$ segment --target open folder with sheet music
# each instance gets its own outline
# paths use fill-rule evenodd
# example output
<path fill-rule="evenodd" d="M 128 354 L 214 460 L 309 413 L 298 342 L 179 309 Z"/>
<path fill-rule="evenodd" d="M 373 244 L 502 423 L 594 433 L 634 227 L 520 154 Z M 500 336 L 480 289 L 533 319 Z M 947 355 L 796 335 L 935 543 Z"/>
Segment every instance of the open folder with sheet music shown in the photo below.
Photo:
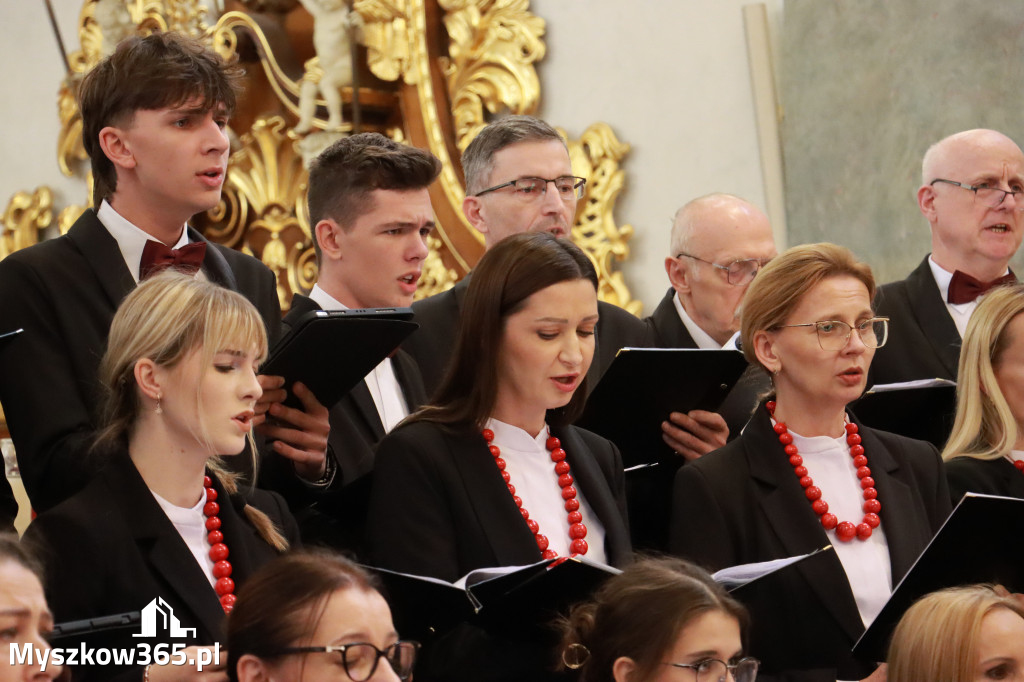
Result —
<path fill-rule="evenodd" d="M 949 380 L 936 378 L 888 384 L 873 385 L 860 399 L 850 405 L 851 411 L 862 423 L 873 428 L 931 442 L 941 451 L 951 431 L 956 409 L 956 383 Z"/>
<path fill-rule="evenodd" d="M 283 338 L 272 349 L 269 357 L 260 370 L 261 374 L 283 376 L 290 393 L 284 404 L 293 407 L 301 407 L 289 388 L 299 380 L 310 389 L 322 405 L 331 408 L 418 328 L 410 308 L 379 308 L 332 311 L 315 310 L 303 315 Z"/>
<path fill-rule="evenodd" d="M 451 629 L 462 622 L 471 622 L 494 634 L 509 633 L 521 638 L 524 632 L 539 632 L 547 629 L 555 616 L 566 613 L 572 604 L 588 599 L 608 577 L 622 573 L 619 569 L 578 556 L 569 558 L 549 559 L 525 566 L 484 568 L 472 571 L 454 583 L 434 578 L 369 567 L 380 579 L 393 612 L 396 626 L 403 636 L 424 639 Z M 751 590 L 772 589 L 771 575 L 832 549 L 828 546 L 805 555 L 723 569 L 712 577 L 741 601 Z"/>
<path fill-rule="evenodd" d="M 621 451 L 626 468 L 674 458 L 670 448 L 662 439 L 661 423 L 666 420 L 671 412 L 687 412 L 698 409 L 716 412 L 748 366 L 744 356 L 736 350 L 622 348 L 589 396 L 582 416 L 575 423 L 614 442 Z"/>
<path fill-rule="evenodd" d="M 901 581 L 880 613 L 856 643 L 852 653 L 860 659 L 870 661 L 885 661 L 889 640 L 900 618 L 915 601 L 931 592 L 950 587 L 982 583 L 1000 584 L 1011 592 L 1024 593 L 1024 499 L 967 493 L 962 499 Z"/>

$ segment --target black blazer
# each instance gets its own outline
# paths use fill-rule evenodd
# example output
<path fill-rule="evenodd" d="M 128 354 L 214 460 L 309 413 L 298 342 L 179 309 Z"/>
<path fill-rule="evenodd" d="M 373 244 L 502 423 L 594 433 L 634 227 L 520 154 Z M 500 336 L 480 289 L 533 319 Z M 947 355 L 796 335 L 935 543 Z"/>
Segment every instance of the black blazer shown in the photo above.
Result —
<path fill-rule="evenodd" d="M 46 571 L 45 584 L 47 599 L 58 623 L 141 610 L 155 598 L 164 598 L 184 628 L 196 628 L 196 636 L 186 644 L 210 644 L 223 640 L 223 611 L 217 596 L 188 547 L 156 501 L 125 452 L 121 452 L 102 468 L 82 491 L 35 519 L 26 531 L 25 540 L 40 547 Z M 214 488 L 219 492 L 221 526 L 229 552 L 237 591 L 256 569 L 277 555 L 277 551 L 260 537 L 242 510 L 246 502 L 266 513 L 290 543 L 297 543 L 298 531 L 283 499 L 277 494 L 259 490 L 228 496 L 215 478 Z M 111 680 L 116 672 L 109 667 L 89 673 L 83 679 Z M 127 670 L 126 679 L 140 679 L 139 669 Z M 134 646 L 129 634 L 124 636 L 125 646 Z"/>
<path fill-rule="evenodd" d="M 110 324 L 120 302 L 136 286 L 116 242 L 91 209 L 86 211 L 65 235 L 13 253 L 0 262 L 0 329 L 24 328 L 26 332 L 11 340 L 0 354 L 0 395 L 29 498 L 37 511 L 48 509 L 80 489 L 97 468 L 87 455 L 98 414 L 101 393 L 97 378 L 98 365 L 106 346 Z M 280 331 L 280 310 L 274 274 L 257 259 L 209 242 L 202 269 L 210 280 L 243 294 L 257 306 L 273 341 Z M 203 241 L 203 236 L 189 227 L 190 240 Z"/>
<path fill-rule="evenodd" d="M 876 294 L 875 307 L 878 315 L 890 317 L 889 336 L 886 345 L 876 351 L 870 370 L 868 386 L 929 378 L 957 379 L 961 337 L 943 301 L 926 257 L 919 266 L 904 280 L 894 282 L 881 286 Z"/>
<path fill-rule="evenodd" d="M 967 492 L 1018 498 L 1024 499 L 1024 475 L 1011 463 L 1003 457 L 993 460 L 984 460 L 967 456 L 961 456 L 945 462 L 945 471 L 954 507 Z"/>
<path fill-rule="evenodd" d="M 448 431 L 431 422 L 417 422 L 394 429 L 379 445 L 370 502 L 368 537 L 372 565 L 407 573 L 430 576 L 453 582 L 475 568 L 522 565 L 541 561 L 541 553 L 514 503 L 480 433 L 468 426 Z M 552 430 L 561 440 L 577 484 L 605 528 L 605 548 L 609 563 L 620 566 L 630 561 L 631 548 L 626 524 L 622 461 L 613 443 L 585 430 L 570 426 Z"/>
<path fill-rule="evenodd" d="M 836 542 L 822 528 L 773 432 L 767 412 L 762 406 L 755 414 L 742 436 L 719 450 L 680 469 L 676 477 L 672 522 L 671 551 L 711 570 L 803 554 Z M 863 629 L 853 594 L 837 555 L 814 558 L 772 579 L 772 590 L 761 590 L 752 606 L 753 615 L 750 654 L 762 660 L 766 674 L 781 674 L 779 679 L 827 681 L 861 679 L 874 668 L 854 661 L 849 653 Z M 906 572 L 950 512 L 947 484 L 937 451 L 931 444 L 860 426 L 860 432 L 882 506 L 880 515 L 888 543 L 894 586 Z M 796 644 L 804 655 L 805 670 L 794 672 L 781 655 Z"/>
<path fill-rule="evenodd" d="M 412 307 L 420 327 L 403 344 L 403 349 L 409 353 L 419 366 L 428 398 L 432 397 L 440 385 L 455 346 L 460 313 L 472 272 L 450 289 L 414 303 Z M 626 346 L 646 346 L 647 327 L 640 319 L 619 307 L 603 301 L 598 301 L 599 319 L 596 329 L 596 340 L 594 356 L 587 376 L 588 390 L 592 390 L 619 350 Z"/>

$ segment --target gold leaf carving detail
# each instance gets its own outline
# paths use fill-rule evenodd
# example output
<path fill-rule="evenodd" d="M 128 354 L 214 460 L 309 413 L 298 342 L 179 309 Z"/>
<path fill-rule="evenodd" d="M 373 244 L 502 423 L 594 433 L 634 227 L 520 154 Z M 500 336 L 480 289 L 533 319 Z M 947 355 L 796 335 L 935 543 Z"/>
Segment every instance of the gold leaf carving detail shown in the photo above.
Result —
<path fill-rule="evenodd" d="M 631 225 L 616 226 L 612 211 L 624 182 L 625 175 L 618 164 L 630 148 L 628 144 L 620 142 L 607 123 L 595 123 L 588 127 L 579 140 L 569 140 L 568 145 L 574 172 L 588 179 L 586 194 L 582 201 L 573 230 L 573 240 L 592 257 L 597 268 L 600 282 L 599 299 L 619 306 L 638 316 L 642 308 L 641 302 L 632 298 L 621 273 L 613 270 L 613 263 L 626 260 L 630 251 L 627 243 L 635 231 Z"/>
<path fill-rule="evenodd" d="M 0 237 L 0 260 L 13 252 L 34 244 L 39 241 L 40 232 L 48 227 L 52 221 L 53 196 L 51 188 L 41 185 L 32 193 L 21 191 L 13 195 L 9 201 L 3 216 L 3 231 Z"/>
<path fill-rule="evenodd" d="M 367 63 L 373 74 L 385 81 L 394 81 L 406 76 L 411 52 L 409 27 L 407 16 L 409 9 L 407 0 L 354 0 L 354 10 L 363 18 L 363 43 L 367 49 Z"/>
<path fill-rule="evenodd" d="M 442 241 L 432 233 L 427 239 L 429 251 L 423 265 L 421 277 L 416 294 L 417 300 L 442 292 L 452 287 L 459 279 L 458 272 L 454 269 L 446 267 L 439 251 L 442 247 Z"/>

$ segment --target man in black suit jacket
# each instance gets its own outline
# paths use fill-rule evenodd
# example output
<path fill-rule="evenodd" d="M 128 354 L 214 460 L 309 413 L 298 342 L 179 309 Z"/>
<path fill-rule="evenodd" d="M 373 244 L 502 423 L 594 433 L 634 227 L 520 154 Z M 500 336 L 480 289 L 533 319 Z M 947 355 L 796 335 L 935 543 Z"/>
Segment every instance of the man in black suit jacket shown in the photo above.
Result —
<path fill-rule="evenodd" d="M 644 320 L 649 330 L 651 345 L 656 347 L 717 349 L 734 347 L 733 338 L 739 330 L 740 303 L 754 275 L 776 252 L 771 225 L 763 211 L 741 198 L 726 194 L 716 193 L 692 200 L 677 211 L 671 235 L 671 253 L 665 260 L 665 268 L 672 286 L 652 315 Z M 733 391 L 722 413 L 694 411 L 689 414 L 672 413 L 663 425 L 665 441 L 688 461 L 724 445 L 727 437 L 738 435 L 756 403 L 756 392 L 762 385 L 760 371 L 752 371 L 741 379 L 742 391 Z M 743 398 L 749 398 L 753 401 L 747 407 Z"/>
<path fill-rule="evenodd" d="M 441 171 L 441 163 L 428 152 L 394 142 L 378 133 L 365 133 L 338 140 L 319 155 L 310 167 L 308 203 L 320 274 L 309 296 L 296 295 L 285 323 L 291 325 L 312 309 L 339 310 L 351 308 L 408 307 L 412 302 L 427 251 L 426 238 L 435 225 L 428 188 Z M 330 410 L 330 444 L 341 468 L 333 486 L 337 494 L 319 504 L 320 510 L 342 521 L 331 530 L 302 523 L 318 539 L 349 547 L 358 542 L 365 515 L 367 485 L 350 485 L 373 470 L 374 450 L 379 440 L 405 417 L 427 401 L 419 369 L 409 355 L 400 350 L 383 361 Z M 335 360 L 345 362 L 341 352 Z"/>
<path fill-rule="evenodd" d="M 0 261 L 0 328 L 25 328 L 0 354 L 0 394 L 29 497 L 38 512 L 50 507 L 83 487 L 95 468 L 89 453 L 93 430 L 102 422 L 98 364 L 105 350 L 109 326 L 118 305 L 146 273 L 142 261 L 156 253 L 154 262 L 200 269 L 200 275 L 245 295 L 260 311 L 273 341 L 281 326 L 274 274 L 256 259 L 209 242 L 185 224 L 191 216 L 218 205 L 229 152 L 226 121 L 234 105 L 236 73 L 199 42 L 173 33 L 128 39 L 86 76 L 79 90 L 84 144 L 93 165 L 95 210 L 87 210 L 64 236 L 19 251 Z M 265 392 L 260 405 L 280 422 L 262 427 L 265 435 L 275 439 L 274 451 L 293 460 L 298 472 L 315 479 L 326 466 L 327 411 L 303 388 L 305 411 L 283 407 L 280 377 L 260 377 Z"/>
<path fill-rule="evenodd" d="M 481 131 L 464 152 L 462 162 L 466 183 L 466 195 L 462 210 L 469 223 L 482 233 L 487 248 L 510 235 L 525 232 L 546 231 L 561 237 L 570 238 L 578 200 L 583 193 L 585 179 L 572 177 L 572 168 L 565 142 L 555 129 L 543 121 L 529 116 L 508 116 L 491 123 Z M 418 302 L 413 306 L 420 328 L 402 345 L 419 364 L 428 394 L 432 394 L 441 383 L 454 343 L 461 305 L 468 282 L 468 275 L 451 289 Z M 621 347 L 642 345 L 647 331 L 640 320 L 623 309 L 605 302 L 599 302 L 599 320 L 596 330 L 596 349 L 587 380 L 591 390 Z"/>
<path fill-rule="evenodd" d="M 875 354 L 868 386 L 927 378 L 957 379 L 961 340 L 980 293 L 1009 274 L 1008 263 L 1020 245 L 1024 227 L 1021 211 L 1024 207 L 1024 154 L 1015 142 L 997 131 L 980 129 L 961 132 L 939 141 L 926 152 L 922 165 L 922 184 L 917 193 L 918 205 L 931 227 L 932 251 L 906 279 L 881 286 L 876 299 L 877 314 L 891 318 L 888 342 Z"/>

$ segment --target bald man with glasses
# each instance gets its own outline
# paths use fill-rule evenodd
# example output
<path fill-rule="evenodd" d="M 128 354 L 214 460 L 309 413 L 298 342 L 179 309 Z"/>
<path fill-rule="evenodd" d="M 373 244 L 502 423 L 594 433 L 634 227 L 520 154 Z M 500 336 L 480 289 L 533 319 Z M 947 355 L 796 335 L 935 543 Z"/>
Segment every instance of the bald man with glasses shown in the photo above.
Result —
<path fill-rule="evenodd" d="M 1007 265 L 1021 244 L 1024 222 L 1024 154 L 1014 140 L 995 130 L 977 129 L 958 133 L 943 139 L 928 149 L 922 161 L 922 184 L 917 192 L 918 207 L 930 225 L 932 251 L 906 279 L 881 286 L 875 301 L 878 315 L 890 317 L 889 341 L 875 354 L 868 385 L 932 378 L 957 379 L 961 341 L 970 317 L 982 296 L 993 286 L 1016 280 Z"/>

